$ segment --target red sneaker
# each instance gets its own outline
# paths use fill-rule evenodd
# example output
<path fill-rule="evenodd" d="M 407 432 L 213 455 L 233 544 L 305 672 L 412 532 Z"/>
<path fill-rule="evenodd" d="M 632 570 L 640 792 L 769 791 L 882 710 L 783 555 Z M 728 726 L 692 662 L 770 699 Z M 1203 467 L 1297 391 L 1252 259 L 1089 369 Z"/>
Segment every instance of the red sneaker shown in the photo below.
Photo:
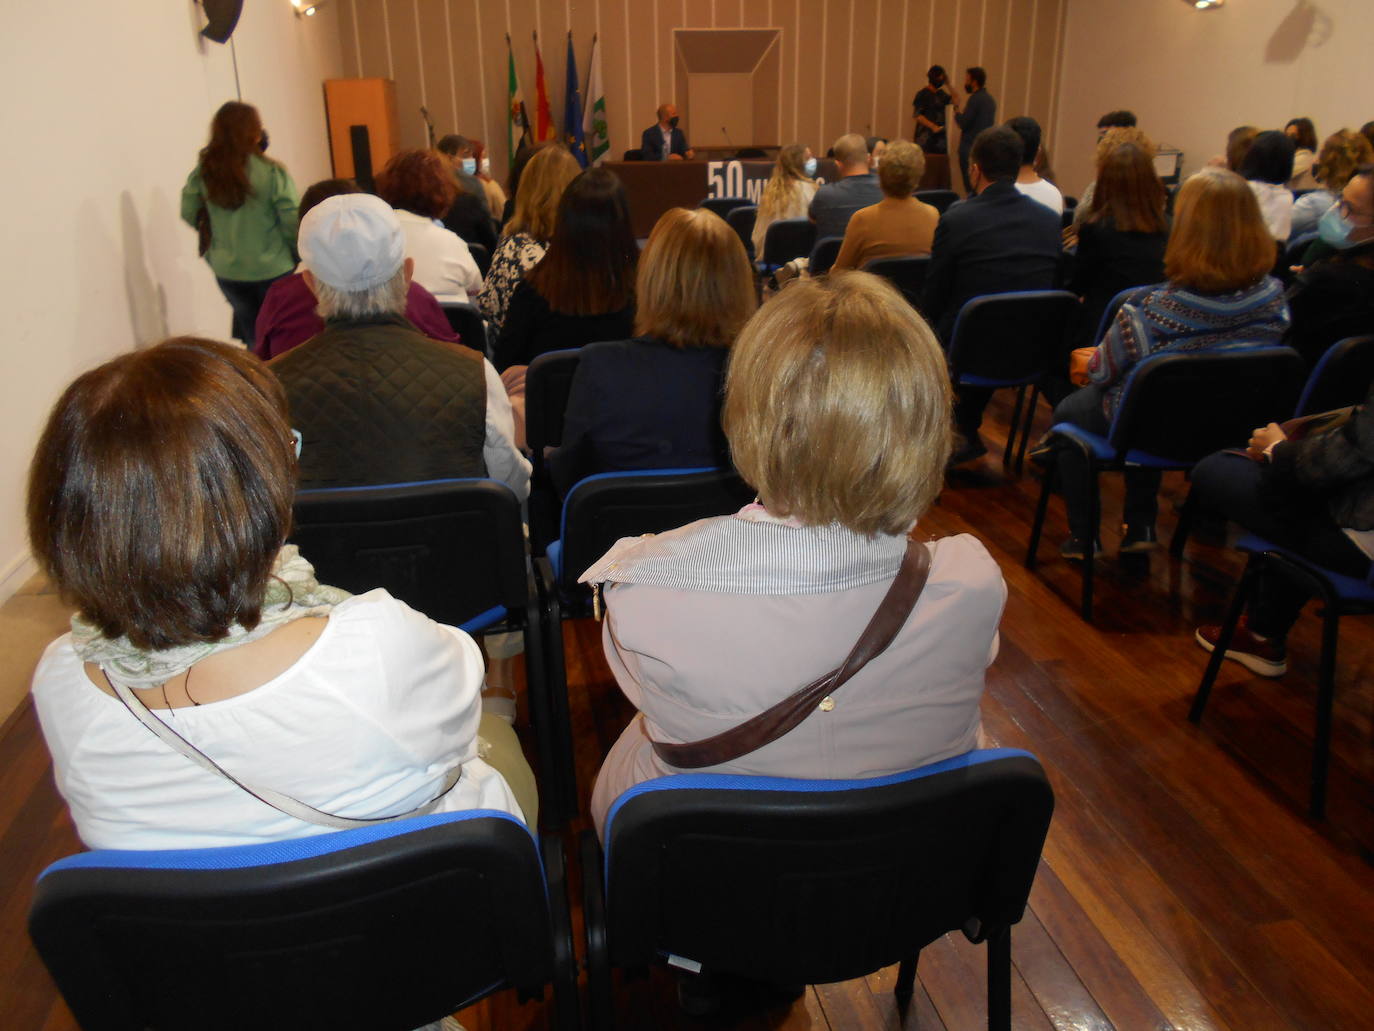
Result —
<path fill-rule="evenodd" d="M 1253 673 L 1266 677 L 1274 678 L 1283 676 L 1287 672 L 1286 647 L 1282 642 L 1259 638 L 1249 630 L 1246 617 L 1242 616 L 1229 647 L 1225 653 L 1225 658 L 1236 661 Z M 1220 638 L 1222 627 L 1218 625 L 1206 625 L 1195 630 L 1195 639 L 1200 646 L 1209 653 L 1213 652 Z"/>

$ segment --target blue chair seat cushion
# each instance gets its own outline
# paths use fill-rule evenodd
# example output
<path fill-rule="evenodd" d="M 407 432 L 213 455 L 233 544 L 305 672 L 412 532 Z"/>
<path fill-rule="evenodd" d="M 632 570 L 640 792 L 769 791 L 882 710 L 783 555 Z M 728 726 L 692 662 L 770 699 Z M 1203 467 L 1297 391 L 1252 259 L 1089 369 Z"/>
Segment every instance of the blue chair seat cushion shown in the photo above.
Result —
<path fill-rule="evenodd" d="M 550 563 L 556 582 L 562 581 L 562 543 L 561 538 L 548 543 L 546 547 L 546 555 Z"/>
<path fill-rule="evenodd" d="M 1253 534 L 1242 534 L 1235 544 L 1237 548 L 1248 553 L 1259 553 L 1270 552 L 1284 557 L 1297 564 L 1317 571 L 1330 582 L 1341 601 L 1362 604 L 1374 604 L 1374 585 L 1367 579 L 1363 580 L 1331 571 L 1296 552 Z M 1374 576 L 1374 565 L 1370 573 Z"/>
<path fill-rule="evenodd" d="M 1111 445 L 1107 437 L 1092 433 L 1073 423 L 1061 422 L 1051 426 L 1050 434 L 1070 439 L 1079 445 L 1099 463 L 1110 464 L 1115 462 L 1117 454 L 1116 448 Z M 1126 465 L 1168 470 L 1189 469 L 1195 464 L 1193 460 L 1182 460 L 1159 456 L 1135 449 L 1127 450 L 1124 461 Z"/>
<path fill-rule="evenodd" d="M 1042 373 L 1038 370 L 1025 377 L 1013 378 L 987 377 L 964 373 L 960 374 L 956 382 L 959 385 L 993 389 L 1032 384 L 1041 377 Z"/>

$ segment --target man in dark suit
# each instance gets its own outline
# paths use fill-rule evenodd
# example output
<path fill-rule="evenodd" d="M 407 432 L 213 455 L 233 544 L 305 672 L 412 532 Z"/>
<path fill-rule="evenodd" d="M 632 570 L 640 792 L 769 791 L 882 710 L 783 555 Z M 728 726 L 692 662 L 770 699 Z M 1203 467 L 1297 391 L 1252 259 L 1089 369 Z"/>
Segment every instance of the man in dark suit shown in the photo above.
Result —
<path fill-rule="evenodd" d="M 970 167 L 973 196 L 950 207 L 940 219 L 934 237 L 931 260 L 924 289 L 922 309 L 948 347 L 960 308 L 973 297 L 1000 292 L 1053 288 L 1061 258 L 1060 219 L 1044 205 L 1020 193 L 1014 185 L 1021 163 L 1022 143 L 1019 135 L 1004 125 L 983 130 L 972 145 Z M 955 409 L 956 424 L 964 440 L 951 459 L 951 465 L 972 460 L 987 452 L 978 434 L 983 412 L 993 392 L 988 389 L 961 387 Z"/>
<path fill-rule="evenodd" d="M 694 151 L 689 148 L 683 131 L 678 128 L 679 117 L 675 104 L 665 103 L 657 109 L 658 122 L 645 130 L 642 135 L 641 149 L 643 160 L 648 161 L 681 160 L 694 158 Z"/>
<path fill-rule="evenodd" d="M 981 132 L 996 123 L 996 102 L 986 89 L 986 70 L 975 65 L 966 70 L 964 88 L 969 97 L 966 108 L 961 103 L 957 94 L 952 94 L 950 101 L 954 109 L 956 123 L 961 131 L 958 155 L 961 172 L 966 192 L 972 192 L 974 188 L 970 176 L 970 157 L 972 145 Z"/>

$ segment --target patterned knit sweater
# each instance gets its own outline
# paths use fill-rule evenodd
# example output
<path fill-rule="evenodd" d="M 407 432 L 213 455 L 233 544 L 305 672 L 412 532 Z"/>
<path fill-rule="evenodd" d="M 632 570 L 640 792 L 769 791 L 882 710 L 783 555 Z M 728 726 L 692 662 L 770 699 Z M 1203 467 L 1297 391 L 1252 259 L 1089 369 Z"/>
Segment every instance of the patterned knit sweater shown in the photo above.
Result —
<path fill-rule="evenodd" d="M 1291 320 L 1282 285 L 1268 275 L 1250 287 L 1220 295 L 1201 294 L 1175 285 L 1142 287 L 1127 297 L 1088 365 L 1089 379 L 1103 390 L 1103 411 L 1109 421 L 1115 416 L 1128 372 L 1146 357 L 1161 350 L 1190 351 L 1278 345 Z"/>

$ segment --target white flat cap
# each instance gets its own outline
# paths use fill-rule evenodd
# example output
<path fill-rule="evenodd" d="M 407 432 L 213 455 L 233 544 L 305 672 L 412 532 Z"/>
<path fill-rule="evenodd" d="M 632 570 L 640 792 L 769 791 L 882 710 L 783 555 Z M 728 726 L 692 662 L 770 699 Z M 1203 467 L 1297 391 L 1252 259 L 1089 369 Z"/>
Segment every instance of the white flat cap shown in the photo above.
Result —
<path fill-rule="evenodd" d="M 299 227 L 298 246 L 303 263 L 319 280 L 338 290 L 353 292 L 369 290 L 390 280 L 402 266 L 405 258 L 405 238 L 392 207 L 376 196 L 365 194 L 346 194 L 327 198 L 308 212 Z"/>

